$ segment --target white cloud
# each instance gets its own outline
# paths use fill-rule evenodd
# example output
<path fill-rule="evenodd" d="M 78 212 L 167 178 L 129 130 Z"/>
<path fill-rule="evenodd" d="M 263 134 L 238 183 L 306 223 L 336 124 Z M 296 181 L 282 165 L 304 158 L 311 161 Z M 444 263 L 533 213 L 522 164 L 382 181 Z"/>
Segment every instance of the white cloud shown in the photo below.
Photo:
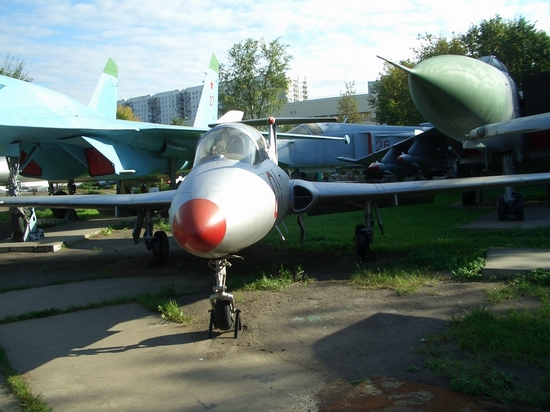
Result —
<path fill-rule="evenodd" d="M 293 57 L 290 75 L 307 77 L 310 97 L 335 96 L 345 89 L 345 82 L 355 81 L 357 92 L 366 92 L 367 81 L 376 79 L 384 67 L 377 54 L 396 60 L 412 57 L 412 47 L 418 47 L 417 35 L 426 33 L 449 36 L 466 31 L 469 26 L 499 14 L 508 19 L 522 15 L 541 29 L 550 28 L 550 5 L 545 1 L 496 0 L 449 2 L 430 0 L 404 0 L 369 3 L 352 0 L 331 1 L 297 0 L 268 1 L 262 0 L 228 1 L 198 0 L 154 2 L 142 0 L 96 0 L 84 1 L 8 0 L 0 4 L 0 49 L 23 58 L 28 72 L 36 83 L 59 91 L 87 103 L 108 57 L 112 57 L 119 66 L 119 97 L 128 97 L 199 85 L 213 51 L 221 62 L 226 62 L 227 49 L 246 38 L 264 38 L 267 42 L 280 37 Z"/>

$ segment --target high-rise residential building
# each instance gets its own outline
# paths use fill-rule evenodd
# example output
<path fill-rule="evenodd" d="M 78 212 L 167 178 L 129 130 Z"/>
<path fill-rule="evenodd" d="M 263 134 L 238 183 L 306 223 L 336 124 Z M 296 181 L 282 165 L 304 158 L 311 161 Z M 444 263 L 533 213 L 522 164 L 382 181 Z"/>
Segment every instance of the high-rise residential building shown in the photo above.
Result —
<path fill-rule="evenodd" d="M 292 102 L 303 101 L 308 99 L 308 95 L 307 82 L 306 78 L 304 76 L 301 80 L 299 76 L 294 79 L 290 79 L 289 88 L 287 94 L 287 101 Z"/>
<path fill-rule="evenodd" d="M 135 116 L 137 116 L 141 121 L 154 123 L 169 124 L 175 119 L 179 119 L 187 124 L 192 124 L 196 115 L 197 109 L 200 101 L 203 85 L 180 89 L 154 94 L 119 100 L 117 104 L 131 107 Z"/>

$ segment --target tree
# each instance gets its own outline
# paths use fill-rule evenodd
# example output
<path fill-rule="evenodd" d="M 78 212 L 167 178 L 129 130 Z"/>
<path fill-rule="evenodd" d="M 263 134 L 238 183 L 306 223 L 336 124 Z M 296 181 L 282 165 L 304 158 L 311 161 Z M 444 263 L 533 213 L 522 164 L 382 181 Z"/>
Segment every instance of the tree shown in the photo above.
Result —
<path fill-rule="evenodd" d="M 116 116 L 117 119 L 123 120 L 136 121 L 140 121 L 139 117 L 135 116 L 135 115 L 132 109 L 129 105 L 117 105 Z"/>
<path fill-rule="evenodd" d="M 463 40 L 453 33 L 453 37 L 449 39 L 442 35 L 436 36 L 427 33 L 423 36 L 419 35 L 416 39 L 423 42 L 418 49 L 412 48 L 417 62 L 427 59 L 434 56 L 447 54 L 458 55 L 463 55 L 467 54 L 467 47 Z"/>
<path fill-rule="evenodd" d="M 358 104 L 355 96 L 356 92 L 355 87 L 355 82 L 354 81 L 345 83 L 346 88 L 346 92 L 341 94 L 341 98 L 338 102 L 339 121 L 344 122 L 361 124 L 363 121 L 363 116 L 359 113 L 358 108 Z"/>
<path fill-rule="evenodd" d="M 31 78 L 28 74 L 24 72 L 25 61 L 21 59 L 19 55 L 17 56 L 11 56 L 8 52 L 0 69 L 0 75 L 2 75 L 10 77 L 29 82 L 32 82 L 33 78 Z"/>
<path fill-rule="evenodd" d="M 416 108 L 409 93 L 407 73 L 389 64 L 385 64 L 384 71 L 379 80 L 374 83 L 371 87 L 367 99 L 370 105 L 375 111 L 375 121 L 380 124 L 401 125 L 415 125 L 424 122 L 425 120 Z M 399 62 L 402 66 L 411 67 L 415 65 L 409 60 Z"/>
<path fill-rule="evenodd" d="M 234 45 L 228 52 L 228 65 L 220 64 L 220 103 L 224 110 L 243 110 L 243 119 L 261 118 L 277 114 L 282 111 L 286 102 L 285 96 L 289 83 L 286 73 L 289 68 L 289 62 L 293 57 L 286 52 L 288 45 L 281 43 L 279 37 L 266 45 L 263 38 L 256 40 L 249 38 Z"/>
<path fill-rule="evenodd" d="M 471 25 L 466 34 L 460 36 L 460 40 L 465 44 L 468 51 L 467 55 L 476 58 L 483 56 L 493 55 L 506 65 L 512 77 L 521 88 L 522 75 L 550 71 L 550 36 L 545 32 L 537 29 L 523 17 L 519 17 L 513 20 L 505 21 L 501 16 L 497 15 L 489 20 L 484 20 L 477 25 Z"/>
<path fill-rule="evenodd" d="M 177 116 L 173 118 L 172 119 L 170 123 L 172 125 L 174 125 L 183 126 L 185 122 L 185 119 L 181 117 L 177 117 Z"/>

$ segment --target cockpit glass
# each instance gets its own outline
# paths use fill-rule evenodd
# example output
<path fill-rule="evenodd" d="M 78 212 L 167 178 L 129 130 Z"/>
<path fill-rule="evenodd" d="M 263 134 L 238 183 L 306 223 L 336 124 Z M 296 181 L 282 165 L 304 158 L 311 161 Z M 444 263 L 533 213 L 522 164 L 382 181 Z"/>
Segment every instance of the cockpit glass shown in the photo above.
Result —
<path fill-rule="evenodd" d="M 295 127 L 287 132 L 290 134 L 314 135 L 321 135 L 324 133 L 323 129 L 316 124 L 314 123 L 306 123 L 308 124 L 303 124 Z"/>
<path fill-rule="evenodd" d="M 265 141 L 259 132 L 251 133 L 256 131 L 246 129 L 240 124 L 234 125 L 224 125 L 212 130 L 205 135 L 198 145 L 194 163 L 196 165 L 215 158 L 220 159 L 224 158 L 238 161 L 253 165 L 257 164 L 260 160 L 260 147 L 265 150 Z"/>

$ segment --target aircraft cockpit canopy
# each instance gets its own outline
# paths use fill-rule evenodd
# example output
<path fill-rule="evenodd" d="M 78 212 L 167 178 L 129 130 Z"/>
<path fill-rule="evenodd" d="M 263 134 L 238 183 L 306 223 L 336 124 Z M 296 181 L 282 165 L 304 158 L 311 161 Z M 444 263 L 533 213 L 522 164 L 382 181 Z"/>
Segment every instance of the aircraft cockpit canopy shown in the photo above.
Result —
<path fill-rule="evenodd" d="M 266 154 L 266 143 L 264 138 L 257 130 L 239 123 L 231 123 L 218 126 L 205 134 L 198 144 L 195 157 L 194 164 L 197 165 L 201 163 L 215 158 L 220 159 L 225 158 L 239 161 L 252 165 L 256 165 L 264 159 Z"/>
<path fill-rule="evenodd" d="M 314 123 L 305 123 L 307 124 L 302 124 L 295 127 L 288 131 L 289 134 L 316 135 L 320 135 L 325 134 L 323 130 L 318 124 Z"/>

